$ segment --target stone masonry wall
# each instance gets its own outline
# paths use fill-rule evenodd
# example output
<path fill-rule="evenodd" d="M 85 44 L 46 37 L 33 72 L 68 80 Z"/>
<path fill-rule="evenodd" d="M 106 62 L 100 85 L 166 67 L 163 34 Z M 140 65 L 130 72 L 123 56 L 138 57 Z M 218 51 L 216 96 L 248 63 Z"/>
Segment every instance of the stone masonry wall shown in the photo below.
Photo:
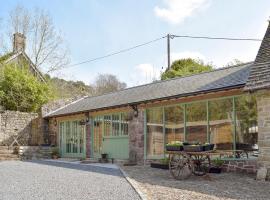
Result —
<path fill-rule="evenodd" d="M 264 90 L 266 91 L 261 91 L 257 93 L 257 100 L 258 120 L 258 144 L 260 152 L 258 160 L 260 167 L 269 168 L 270 168 L 270 90 Z"/>
<path fill-rule="evenodd" d="M 130 162 L 143 162 L 144 156 L 144 112 L 143 110 L 139 110 L 138 115 L 137 117 L 134 116 L 134 112 L 132 110 L 130 113 L 130 118 L 128 131 L 129 133 L 129 156 Z"/>
<path fill-rule="evenodd" d="M 42 139 L 41 134 L 42 133 L 40 124 L 39 115 L 36 113 L 29 113 L 14 111 L 3 111 L 0 115 L 0 145 L 11 145 L 14 140 L 14 138 L 19 137 L 17 138 L 19 145 L 37 145 L 40 143 L 42 143 Z M 14 145 L 18 145 L 16 142 Z"/>
<path fill-rule="evenodd" d="M 228 160 L 226 161 L 225 161 L 222 167 L 222 170 L 226 172 L 238 172 L 242 173 L 255 174 L 257 172 L 258 166 L 257 160 Z"/>

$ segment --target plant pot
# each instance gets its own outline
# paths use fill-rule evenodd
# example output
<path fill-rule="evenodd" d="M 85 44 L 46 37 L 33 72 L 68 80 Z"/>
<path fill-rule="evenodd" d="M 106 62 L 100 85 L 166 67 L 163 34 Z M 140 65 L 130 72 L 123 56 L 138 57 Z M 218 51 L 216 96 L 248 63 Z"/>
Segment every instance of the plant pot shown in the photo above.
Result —
<path fill-rule="evenodd" d="M 217 167 L 210 167 L 209 172 L 210 173 L 221 173 L 222 169 L 223 168 Z"/>
<path fill-rule="evenodd" d="M 152 163 L 149 165 L 153 168 L 156 168 L 168 170 L 169 169 L 169 165 L 168 164 L 156 163 Z"/>
<path fill-rule="evenodd" d="M 102 154 L 101 155 L 102 160 L 103 159 L 107 159 L 108 155 L 109 154 L 104 153 Z"/>
<path fill-rule="evenodd" d="M 206 144 L 208 145 L 203 145 L 203 151 L 210 151 L 214 149 L 214 144 Z"/>
<path fill-rule="evenodd" d="M 183 146 L 172 146 L 168 145 L 167 147 L 166 145 L 166 151 L 183 151 Z"/>
<path fill-rule="evenodd" d="M 203 151 L 203 146 L 199 145 L 194 146 L 190 145 L 185 145 L 184 147 L 184 151 L 191 152 L 199 152 Z"/>
<path fill-rule="evenodd" d="M 58 159 L 58 155 L 52 155 L 53 160 L 54 159 Z"/>

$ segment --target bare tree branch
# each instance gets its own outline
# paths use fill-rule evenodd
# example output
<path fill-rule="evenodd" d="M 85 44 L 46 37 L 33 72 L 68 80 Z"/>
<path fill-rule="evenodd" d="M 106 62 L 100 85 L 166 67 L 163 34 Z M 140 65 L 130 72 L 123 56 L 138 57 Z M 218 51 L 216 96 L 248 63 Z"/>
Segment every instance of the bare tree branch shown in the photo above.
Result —
<path fill-rule="evenodd" d="M 10 12 L 10 16 L 9 23 L 11 27 L 9 33 L 11 39 L 13 39 L 12 35 L 16 32 L 23 33 L 26 37 L 27 41 L 26 46 L 29 56 L 37 68 L 46 73 L 51 73 L 59 70 L 70 63 L 69 52 L 61 35 L 54 26 L 50 15 L 43 10 L 36 8 L 32 15 L 28 10 L 21 6 L 17 6 L 14 10 Z"/>

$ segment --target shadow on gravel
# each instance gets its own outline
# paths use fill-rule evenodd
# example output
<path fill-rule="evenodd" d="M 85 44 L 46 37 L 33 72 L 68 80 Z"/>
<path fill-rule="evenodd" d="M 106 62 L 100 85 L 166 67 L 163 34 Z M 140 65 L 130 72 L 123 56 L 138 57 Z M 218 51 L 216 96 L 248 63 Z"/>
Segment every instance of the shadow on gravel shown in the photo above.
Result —
<path fill-rule="evenodd" d="M 104 174 L 107 175 L 111 175 L 116 176 L 123 177 L 123 175 L 119 169 L 105 168 L 106 167 L 93 166 L 84 164 L 72 163 L 56 162 L 52 161 L 38 160 L 27 160 L 29 161 L 24 161 L 22 162 L 26 162 L 38 164 L 64 168 L 78 170 L 91 172 Z"/>

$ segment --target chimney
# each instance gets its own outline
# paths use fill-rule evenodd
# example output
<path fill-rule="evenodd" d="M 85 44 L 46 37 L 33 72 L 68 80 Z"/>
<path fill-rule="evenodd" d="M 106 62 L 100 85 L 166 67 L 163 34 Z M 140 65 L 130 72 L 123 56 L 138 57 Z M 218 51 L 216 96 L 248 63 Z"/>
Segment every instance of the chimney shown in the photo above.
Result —
<path fill-rule="evenodd" d="M 25 49 L 25 41 L 26 37 L 21 33 L 18 33 L 18 32 L 14 34 L 13 37 L 13 52 L 15 53 L 23 51 L 24 53 Z"/>

